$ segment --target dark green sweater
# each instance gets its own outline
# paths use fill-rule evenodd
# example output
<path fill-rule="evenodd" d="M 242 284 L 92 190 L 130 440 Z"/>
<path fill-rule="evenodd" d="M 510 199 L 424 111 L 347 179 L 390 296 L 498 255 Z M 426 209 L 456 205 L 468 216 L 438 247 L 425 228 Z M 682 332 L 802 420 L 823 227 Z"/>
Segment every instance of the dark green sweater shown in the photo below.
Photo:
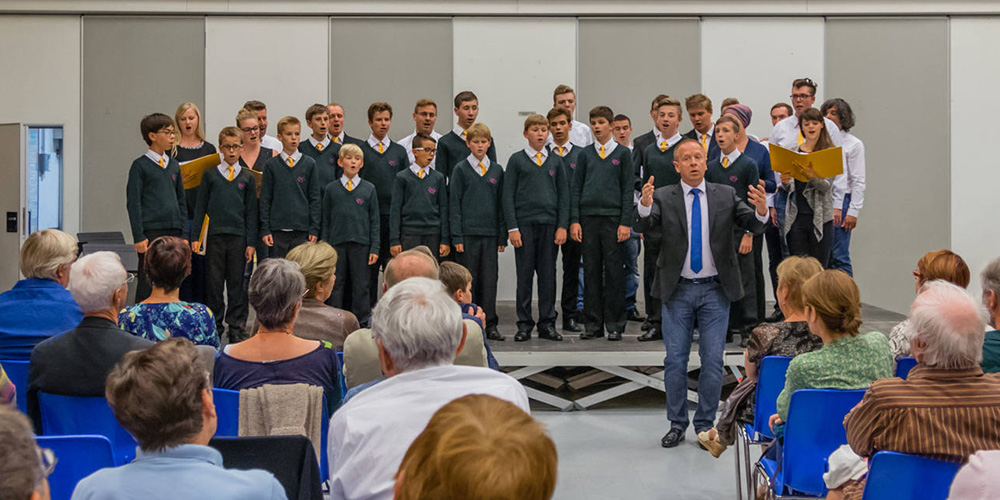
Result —
<path fill-rule="evenodd" d="M 436 169 L 449 178 L 452 171 L 457 164 L 467 159 L 471 152 L 464 139 L 453 131 L 452 131 L 439 138 L 437 145 L 437 151 L 434 164 Z M 493 162 L 497 161 L 495 144 L 492 141 L 487 152 L 487 157 Z"/>
<path fill-rule="evenodd" d="M 748 198 L 749 186 L 759 184 L 759 171 L 756 162 L 746 154 L 741 154 L 734 162 L 727 167 L 722 167 L 721 159 L 709 161 L 704 179 L 708 182 L 729 185 L 735 189 L 737 195 L 743 201 L 749 203 Z"/>
<path fill-rule="evenodd" d="M 584 147 L 573 145 L 571 149 L 563 156 L 561 158 L 568 177 L 568 182 L 572 183 L 572 178 L 575 172 L 576 167 L 579 163 L 579 159 Z M 555 149 L 554 143 L 549 145 L 550 154 L 557 156 L 559 156 Z"/>
<path fill-rule="evenodd" d="M 256 193 L 256 183 L 253 175 L 244 167 L 232 181 L 227 180 L 217 167 L 211 167 L 203 173 L 194 215 L 195 219 L 193 238 L 198 238 L 206 214 L 210 220 L 208 234 L 228 234 L 245 236 L 248 246 L 254 246 L 257 240 L 258 214 L 258 203 Z"/>
<path fill-rule="evenodd" d="M 449 208 L 451 220 L 452 244 L 465 244 L 465 236 L 497 236 L 499 246 L 506 243 L 507 231 L 503 219 L 501 196 L 504 172 L 502 166 L 492 160 L 485 175 L 479 175 L 479 166 L 474 166 L 467 159 L 455 165 L 449 186 L 450 198 Z"/>
<path fill-rule="evenodd" d="M 380 238 L 380 220 L 376 190 L 373 184 L 357 177 L 357 184 L 351 192 L 339 181 L 332 182 L 326 186 L 323 201 L 321 238 L 332 245 L 347 243 L 357 243 L 370 246 L 369 253 L 379 254 Z"/>
<path fill-rule="evenodd" d="M 389 215 L 391 210 L 393 188 L 396 174 L 409 166 L 408 154 L 404 148 L 393 141 L 382 155 L 369 145 L 367 141 L 363 141 L 360 146 L 364 154 L 364 164 L 359 173 L 361 178 L 373 184 L 378 195 L 380 213 L 384 217 Z"/>
<path fill-rule="evenodd" d="M 390 215 L 390 246 L 400 245 L 400 237 L 403 233 L 420 235 L 441 234 L 441 244 L 449 244 L 450 231 L 449 227 L 447 183 L 443 175 L 435 170 L 427 167 L 428 174 L 421 180 L 409 167 L 398 173 L 395 178 Z"/>
<path fill-rule="evenodd" d="M 146 240 L 145 231 L 153 229 L 177 229 L 183 232 L 186 227 L 186 199 L 178 161 L 171 158 L 164 169 L 147 156 L 143 155 L 132 162 L 128 175 L 126 197 L 127 211 L 129 216 L 132 235 L 135 242 Z"/>
<path fill-rule="evenodd" d="M 320 183 L 316 163 L 306 155 L 302 155 L 298 163 L 293 167 L 288 167 L 279 155 L 267 161 L 264 168 L 259 204 L 260 208 L 261 230 L 266 236 L 274 231 L 285 230 L 307 231 L 310 235 L 319 236 L 321 213 Z"/>
<path fill-rule="evenodd" d="M 583 147 L 572 181 L 570 209 L 570 223 L 579 223 L 582 216 L 604 216 L 618 218 L 620 225 L 631 226 L 633 213 L 633 195 L 635 183 L 631 152 L 627 147 L 619 145 L 602 160 L 594 145 Z"/>
<path fill-rule="evenodd" d="M 303 155 L 308 156 L 313 159 L 316 163 L 318 171 L 321 196 L 325 188 L 330 182 L 339 178 L 342 172 L 337 162 L 341 145 L 332 141 L 321 151 L 314 147 L 308 138 L 300 142 L 298 149 Z"/>
<path fill-rule="evenodd" d="M 523 149 L 511 155 L 506 169 L 502 197 L 505 222 L 508 229 L 518 228 L 522 225 L 539 224 L 551 224 L 564 229 L 568 227 L 569 213 L 569 180 L 561 159 L 556 155 L 550 153 L 542 165 L 538 166 Z"/>
<path fill-rule="evenodd" d="M 642 165 L 642 173 L 639 185 L 639 190 L 647 182 L 651 175 L 654 177 L 654 187 L 658 188 L 670 185 L 680 184 L 681 178 L 673 163 L 673 157 L 676 147 L 681 142 L 679 141 L 664 151 L 660 151 L 659 144 L 654 143 L 648 146 L 640 157 L 644 159 L 644 165 Z"/>

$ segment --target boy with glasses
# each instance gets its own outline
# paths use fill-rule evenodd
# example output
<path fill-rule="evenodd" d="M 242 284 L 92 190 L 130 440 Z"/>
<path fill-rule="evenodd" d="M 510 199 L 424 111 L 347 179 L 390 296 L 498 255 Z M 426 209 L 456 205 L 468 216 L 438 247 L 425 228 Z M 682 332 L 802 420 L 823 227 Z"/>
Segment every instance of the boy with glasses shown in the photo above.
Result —
<path fill-rule="evenodd" d="M 409 168 L 396 174 L 392 195 L 390 214 L 390 253 L 394 257 L 402 251 L 423 245 L 431 249 L 438 249 L 439 258 L 445 258 L 450 252 L 450 234 L 448 214 L 448 200 L 446 180 L 443 174 L 429 166 L 436 152 L 436 143 L 429 135 L 417 134 L 412 143 L 415 160 Z"/>

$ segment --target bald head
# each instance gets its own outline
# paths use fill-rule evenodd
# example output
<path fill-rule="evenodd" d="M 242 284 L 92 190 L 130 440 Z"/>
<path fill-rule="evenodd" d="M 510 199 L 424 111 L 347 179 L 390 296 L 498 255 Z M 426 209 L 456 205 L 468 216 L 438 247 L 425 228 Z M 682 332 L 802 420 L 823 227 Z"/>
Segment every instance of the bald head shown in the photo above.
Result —
<path fill-rule="evenodd" d="M 405 279 L 413 277 L 422 277 L 437 280 L 439 279 L 438 263 L 428 254 L 415 249 L 411 249 L 400 253 L 387 264 L 385 271 L 384 282 L 387 289 L 391 288 Z"/>
<path fill-rule="evenodd" d="M 986 315 L 982 307 L 961 287 L 945 281 L 938 280 L 927 283 L 912 304 L 906 334 L 911 344 L 911 349 L 919 362 L 926 365 L 947 369 L 964 369 L 979 365 L 982 359 L 982 348 L 986 324 Z"/>

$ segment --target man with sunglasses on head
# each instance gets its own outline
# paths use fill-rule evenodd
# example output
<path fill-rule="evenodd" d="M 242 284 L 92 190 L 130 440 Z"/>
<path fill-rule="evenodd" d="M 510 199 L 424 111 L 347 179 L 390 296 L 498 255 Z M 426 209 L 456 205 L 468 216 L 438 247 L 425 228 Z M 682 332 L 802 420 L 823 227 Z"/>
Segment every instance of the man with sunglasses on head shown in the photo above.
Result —
<path fill-rule="evenodd" d="M 15 409 L 0 407 L 0 481 L 0 498 L 15 500 L 48 500 L 50 496 L 48 477 L 54 470 L 56 459 L 53 452 L 47 449 L 41 449 L 36 445 L 30 424 L 26 417 Z"/>
<path fill-rule="evenodd" d="M 793 115 L 777 123 L 774 127 L 769 137 L 768 142 L 790 150 L 794 149 L 805 141 L 799 131 L 799 116 L 806 110 L 814 107 L 818 84 L 809 78 L 800 78 L 793 81 L 790 97 L 794 111 Z M 831 120 L 824 118 L 827 130 L 835 146 L 841 146 L 843 139 L 842 134 L 838 126 Z"/>

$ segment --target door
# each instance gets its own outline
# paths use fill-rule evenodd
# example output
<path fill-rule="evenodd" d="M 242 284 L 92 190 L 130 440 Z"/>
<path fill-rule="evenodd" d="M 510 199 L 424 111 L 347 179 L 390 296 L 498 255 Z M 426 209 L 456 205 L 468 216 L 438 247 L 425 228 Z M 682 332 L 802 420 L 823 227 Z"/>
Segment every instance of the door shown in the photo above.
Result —
<path fill-rule="evenodd" d="M 4 215 L 5 223 L 0 230 L 0 290 L 6 290 L 12 287 L 19 277 L 18 265 L 21 234 L 23 228 L 21 208 L 21 182 L 22 162 L 25 144 L 22 134 L 23 128 L 21 124 L 0 124 L 0 179 L 5 179 L 0 184 L 0 214 Z"/>

